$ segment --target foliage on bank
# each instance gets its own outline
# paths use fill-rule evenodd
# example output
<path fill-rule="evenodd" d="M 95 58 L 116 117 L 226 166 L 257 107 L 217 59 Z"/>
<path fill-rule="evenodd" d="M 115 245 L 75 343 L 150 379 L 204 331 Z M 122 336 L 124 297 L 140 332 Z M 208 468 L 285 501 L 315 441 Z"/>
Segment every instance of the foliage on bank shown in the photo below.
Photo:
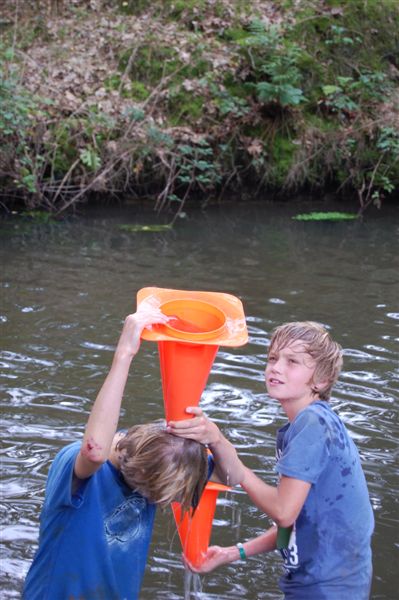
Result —
<path fill-rule="evenodd" d="M 358 196 L 360 210 L 381 202 L 399 187 L 399 6 L 396 0 L 354 0 L 344 3 L 334 0 L 271 1 L 183 0 L 94 0 L 90 2 L 53 0 L 33 2 L 18 3 L 0 23 L 3 34 L 0 49 L 0 185 L 2 206 L 9 207 L 20 201 L 30 210 L 40 207 L 60 214 L 96 193 L 119 198 L 126 194 L 153 199 L 157 211 L 173 210 L 174 216 L 180 214 L 188 198 L 203 201 L 246 189 L 255 194 L 271 190 L 285 195 L 303 189 L 335 191 Z"/>

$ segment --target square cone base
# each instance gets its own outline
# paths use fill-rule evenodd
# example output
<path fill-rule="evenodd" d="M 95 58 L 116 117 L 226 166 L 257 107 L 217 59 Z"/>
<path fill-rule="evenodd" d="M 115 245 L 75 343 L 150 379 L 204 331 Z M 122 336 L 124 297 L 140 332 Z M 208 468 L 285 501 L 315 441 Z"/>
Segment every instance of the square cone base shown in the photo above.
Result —
<path fill-rule="evenodd" d="M 167 421 L 189 418 L 185 411 L 188 406 L 197 406 L 199 402 L 215 358 L 219 345 L 232 346 L 239 346 L 246 343 L 248 336 L 243 308 L 240 300 L 232 295 L 216 292 L 205 292 L 178 290 L 151 287 L 139 290 L 137 297 L 137 307 L 146 304 L 160 309 L 171 318 L 166 325 L 155 325 L 143 331 L 142 339 L 158 342 L 165 413 Z"/>

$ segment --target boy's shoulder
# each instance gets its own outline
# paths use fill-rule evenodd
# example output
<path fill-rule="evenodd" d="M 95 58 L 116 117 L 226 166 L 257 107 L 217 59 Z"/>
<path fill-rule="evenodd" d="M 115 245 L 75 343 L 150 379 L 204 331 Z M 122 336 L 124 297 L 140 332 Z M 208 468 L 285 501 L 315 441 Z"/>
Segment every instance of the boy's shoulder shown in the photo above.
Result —
<path fill-rule="evenodd" d="M 318 421 L 322 424 L 324 420 L 339 419 L 339 418 L 328 403 L 322 400 L 317 400 L 308 405 L 308 406 L 299 412 L 294 421 L 313 420 Z"/>
<path fill-rule="evenodd" d="M 344 428 L 344 424 L 338 415 L 326 401 L 319 400 L 312 403 L 302 410 L 296 417 L 292 423 L 291 432 L 306 429 L 312 429 L 316 428 L 325 432 Z"/>

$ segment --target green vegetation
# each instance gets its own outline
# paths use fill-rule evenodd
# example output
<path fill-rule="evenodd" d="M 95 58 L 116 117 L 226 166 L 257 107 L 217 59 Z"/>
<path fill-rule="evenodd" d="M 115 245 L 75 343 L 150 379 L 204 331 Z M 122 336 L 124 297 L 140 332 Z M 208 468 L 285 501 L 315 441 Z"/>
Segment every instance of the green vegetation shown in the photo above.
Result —
<path fill-rule="evenodd" d="M 12 8 L 0 24 L 3 34 L 0 49 L 0 191 L 5 208 L 22 203 L 28 210 L 39 209 L 59 214 L 102 193 L 119 198 L 126 194 L 153 199 L 157 211 L 171 211 L 176 219 L 189 199 L 203 202 L 232 190 L 248 189 L 253 193 L 271 191 L 286 194 L 302 189 L 321 192 L 327 188 L 348 197 L 358 197 L 360 213 L 373 204 L 380 207 L 386 198 L 395 196 L 399 181 L 399 6 L 396 0 L 326 0 L 321 4 L 315 0 L 269 2 L 265 1 L 189 0 L 97 0 L 91 4 L 78 0 L 69 3 L 26 0 L 19 13 Z"/>
<path fill-rule="evenodd" d="M 355 214 L 342 212 L 333 211 L 329 212 L 312 212 L 299 214 L 291 218 L 300 221 L 334 221 L 353 220 L 359 217 Z"/>

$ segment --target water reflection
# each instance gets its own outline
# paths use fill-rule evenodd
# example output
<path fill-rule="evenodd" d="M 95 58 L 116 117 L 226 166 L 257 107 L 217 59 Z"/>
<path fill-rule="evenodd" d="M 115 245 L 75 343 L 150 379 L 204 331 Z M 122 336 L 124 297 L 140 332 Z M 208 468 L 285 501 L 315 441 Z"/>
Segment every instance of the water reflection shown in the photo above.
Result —
<path fill-rule="evenodd" d="M 148 286 L 225 291 L 242 298 L 251 341 L 243 348 L 219 350 L 201 404 L 236 446 L 246 463 L 268 481 L 274 482 L 274 435 L 284 419 L 276 403 L 267 398 L 263 380 L 266 346 L 274 326 L 288 320 L 309 318 L 323 322 L 345 349 L 345 367 L 334 394 L 334 407 L 347 425 L 360 450 L 376 515 L 374 598 L 390 600 L 396 596 L 394 552 L 396 527 L 397 447 L 397 394 L 399 374 L 397 369 L 398 273 L 396 214 L 388 210 L 362 223 L 323 224 L 291 222 L 288 216 L 298 211 L 296 206 L 274 207 L 228 208 L 196 214 L 170 232 L 159 234 L 128 234 L 119 229 L 119 224 L 147 219 L 147 215 L 112 210 L 75 218 L 71 222 L 38 226 L 9 219 L 1 223 L 3 276 L 0 324 L 4 349 L 0 355 L 2 392 L 2 566 L 1 583 L 5 600 L 19 598 L 21 584 L 34 552 L 38 533 L 38 520 L 49 463 L 64 444 L 80 438 L 90 406 L 108 368 L 123 316 L 134 309 L 137 289 Z M 255 557 L 220 569 L 185 586 L 185 571 L 180 559 L 181 551 L 171 511 L 158 514 L 142 594 L 143 599 L 279 599 L 277 584 L 281 566 L 279 556 Z M 144 343 L 128 385 L 121 425 L 163 417 L 162 396 L 156 345 Z M 241 491 L 220 496 L 211 543 L 230 544 L 258 535 L 269 524 Z"/>

